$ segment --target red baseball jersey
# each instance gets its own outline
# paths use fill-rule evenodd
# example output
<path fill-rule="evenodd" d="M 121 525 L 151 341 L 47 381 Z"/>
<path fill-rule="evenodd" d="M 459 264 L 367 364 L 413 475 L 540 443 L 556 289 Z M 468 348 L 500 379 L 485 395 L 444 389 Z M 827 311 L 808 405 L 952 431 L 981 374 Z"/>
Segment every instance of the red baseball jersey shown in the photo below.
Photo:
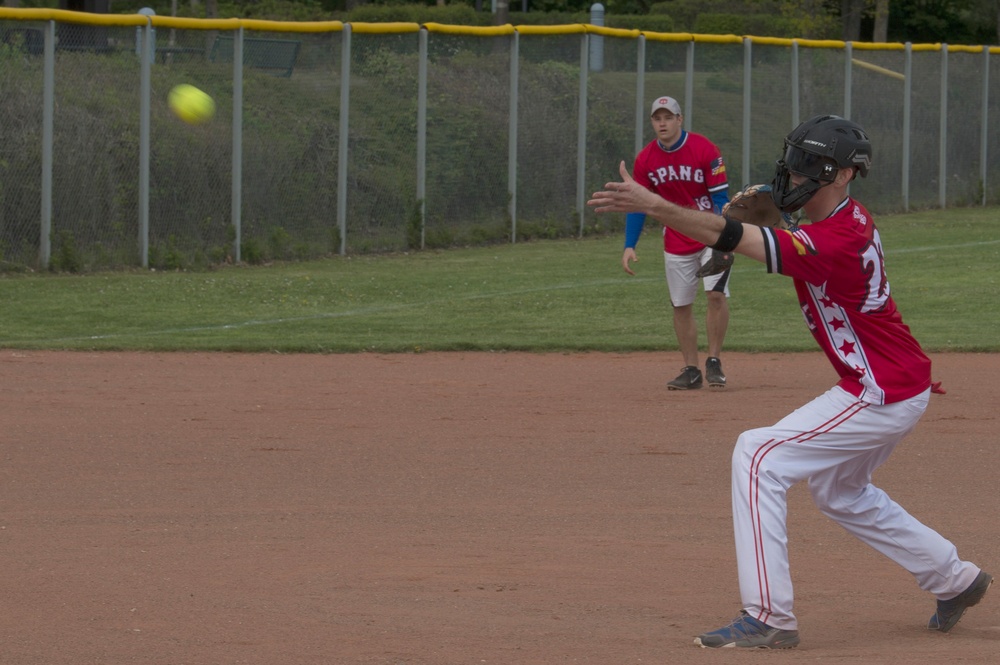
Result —
<path fill-rule="evenodd" d="M 862 401 L 874 404 L 889 404 L 907 399 L 929 389 L 931 381 L 931 363 L 903 320 L 890 294 L 879 233 L 867 210 L 851 198 L 847 198 L 824 220 L 803 226 L 794 232 L 763 227 L 767 271 L 792 277 L 806 324 L 841 378 L 838 385 Z"/>
<path fill-rule="evenodd" d="M 671 202 L 684 207 L 713 212 L 712 193 L 728 189 L 726 169 L 719 149 L 704 136 L 689 132 L 685 132 L 677 144 L 666 150 L 656 139 L 647 145 L 636 157 L 632 173 L 636 182 Z M 664 227 L 664 249 L 671 254 L 692 254 L 704 250 L 704 245 L 668 227 Z"/>

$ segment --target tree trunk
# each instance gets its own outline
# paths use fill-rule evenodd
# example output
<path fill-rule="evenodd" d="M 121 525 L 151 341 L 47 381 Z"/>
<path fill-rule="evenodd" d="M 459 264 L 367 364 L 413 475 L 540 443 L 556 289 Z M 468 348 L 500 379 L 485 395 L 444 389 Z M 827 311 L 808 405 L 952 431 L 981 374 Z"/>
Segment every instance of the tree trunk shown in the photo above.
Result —
<path fill-rule="evenodd" d="M 885 43 L 887 40 L 889 9 L 889 0 L 875 0 L 875 10 L 874 25 L 872 41 Z"/>
<path fill-rule="evenodd" d="M 843 29 L 843 34 L 842 39 L 845 41 L 858 41 L 860 38 L 860 28 L 862 13 L 864 6 L 864 0 L 841 0 L 841 14 Z"/>
<path fill-rule="evenodd" d="M 509 21 L 509 0 L 496 0 L 496 12 L 493 18 L 493 25 L 506 25 Z"/>

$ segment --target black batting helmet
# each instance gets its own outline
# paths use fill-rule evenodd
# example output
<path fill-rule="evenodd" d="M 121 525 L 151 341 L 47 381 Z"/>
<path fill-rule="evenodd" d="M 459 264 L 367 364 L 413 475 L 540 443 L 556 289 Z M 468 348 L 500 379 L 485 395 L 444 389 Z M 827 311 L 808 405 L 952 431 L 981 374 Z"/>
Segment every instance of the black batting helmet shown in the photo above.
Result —
<path fill-rule="evenodd" d="M 834 181 L 838 169 L 852 168 L 863 177 L 867 176 L 871 163 L 872 149 L 869 137 L 858 124 L 836 115 L 818 115 L 802 123 L 787 135 L 784 142 L 785 148 L 783 158 L 776 162 L 776 174 L 772 186 L 772 197 L 779 208 L 788 213 L 798 210 L 822 187 Z M 807 181 L 789 190 L 791 172 L 806 177 Z"/>

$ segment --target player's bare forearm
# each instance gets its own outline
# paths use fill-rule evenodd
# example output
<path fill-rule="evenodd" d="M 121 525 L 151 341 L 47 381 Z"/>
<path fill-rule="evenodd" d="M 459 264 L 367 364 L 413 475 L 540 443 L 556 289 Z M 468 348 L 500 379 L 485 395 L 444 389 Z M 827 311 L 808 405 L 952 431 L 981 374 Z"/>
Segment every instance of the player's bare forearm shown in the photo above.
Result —
<path fill-rule="evenodd" d="M 606 183 L 604 190 L 594 193 L 588 203 L 597 213 L 618 212 L 640 212 L 704 245 L 713 246 L 718 240 L 725 225 L 724 218 L 713 213 L 678 206 L 636 183 L 629 174 L 624 161 L 620 163 L 621 182 Z M 764 260 L 764 244 L 758 228 L 751 225 L 744 225 L 744 235 L 735 251 L 757 260 Z"/>

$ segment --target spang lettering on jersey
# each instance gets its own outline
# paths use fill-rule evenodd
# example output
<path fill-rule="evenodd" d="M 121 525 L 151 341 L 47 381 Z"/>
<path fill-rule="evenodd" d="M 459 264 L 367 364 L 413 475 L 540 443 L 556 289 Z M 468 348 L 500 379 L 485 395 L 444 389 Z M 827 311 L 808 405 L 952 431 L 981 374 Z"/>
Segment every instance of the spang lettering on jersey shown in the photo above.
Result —
<path fill-rule="evenodd" d="M 654 186 L 675 181 L 705 183 L 705 174 L 703 169 L 686 166 L 679 166 L 669 165 L 648 173 L 649 180 Z"/>

